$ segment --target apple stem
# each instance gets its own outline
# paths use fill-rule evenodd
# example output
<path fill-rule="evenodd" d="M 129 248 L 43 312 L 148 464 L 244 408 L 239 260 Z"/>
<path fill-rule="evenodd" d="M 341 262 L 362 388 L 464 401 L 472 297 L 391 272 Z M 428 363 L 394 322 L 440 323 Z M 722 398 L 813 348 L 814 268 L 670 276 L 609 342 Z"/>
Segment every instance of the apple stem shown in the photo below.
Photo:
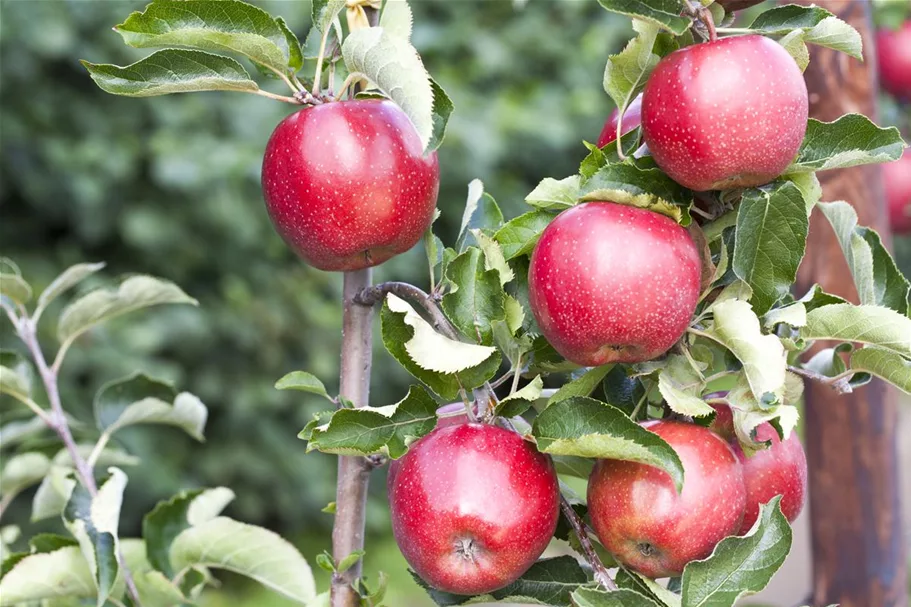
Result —
<path fill-rule="evenodd" d="M 343 94 L 351 85 L 360 80 L 365 81 L 367 80 L 367 76 L 360 72 L 351 72 L 346 78 L 339 90 L 339 95 Z"/>
<path fill-rule="evenodd" d="M 700 11 L 700 16 L 708 31 L 710 42 L 715 42 L 717 39 L 717 33 L 711 11 L 707 8 L 702 8 Z"/>
<path fill-rule="evenodd" d="M 561 510 L 578 538 L 585 558 L 593 570 L 595 581 L 609 591 L 614 591 L 618 589 L 617 585 L 610 576 L 597 553 L 586 531 L 582 520 L 565 497 L 561 494 Z"/>

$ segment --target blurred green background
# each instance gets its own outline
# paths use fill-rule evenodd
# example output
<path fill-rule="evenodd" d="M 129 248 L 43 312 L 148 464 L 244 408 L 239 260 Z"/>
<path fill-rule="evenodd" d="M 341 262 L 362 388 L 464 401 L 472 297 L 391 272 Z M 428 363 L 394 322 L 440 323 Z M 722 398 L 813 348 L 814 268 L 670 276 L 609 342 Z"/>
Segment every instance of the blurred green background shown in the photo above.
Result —
<path fill-rule="evenodd" d="M 206 445 L 197 444 L 177 430 L 148 427 L 120 434 L 120 445 L 146 462 L 131 471 L 122 524 L 123 535 L 138 535 L 141 516 L 158 501 L 185 487 L 226 485 L 237 493 L 228 514 L 244 521 L 265 525 L 294 541 L 309 558 L 329 547 L 330 516 L 319 511 L 334 498 L 335 459 L 307 453 L 296 435 L 321 402 L 272 388 L 275 380 L 291 370 L 308 369 L 337 390 L 341 276 L 308 269 L 288 251 L 272 229 L 262 203 L 259 178 L 262 151 L 273 127 L 294 108 L 249 94 L 207 93 L 147 99 L 116 98 L 97 89 L 77 59 L 124 65 L 148 53 L 127 48 L 110 28 L 146 2 L 121 0 L 0 0 L 0 252 L 16 261 L 31 284 L 40 290 L 63 268 L 81 261 L 107 261 L 108 268 L 82 290 L 135 271 L 172 279 L 200 301 L 200 308 L 159 308 L 92 332 L 69 355 L 62 376 L 64 405 L 79 418 L 89 420 L 94 391 L 105 382 L 141 369 L 198 395 L 210 408 Z M 523 198 L 542 177 L 572 175 L 585 153 L 581 139 L 595 140 L 612 105 L 601 86 L 604 61 L 633 35 L 628 20 L 609 15 L 594 2 L 538 0 L 528 2 L 412 0 L 416 20 L 413 41 L 431 72 L 457 105 L 439 156 L 442 172 L 437 230 L 450 243 L 459 223 L 469 180 L 481 178 L 509 218 L 520 212 Z M 428 605 L 422 591 L 411 581 L 391 537 L 381 471 L 372 478 L 366 562 L 368 576 L 381 569 L 391 575 L 388 605 Z M 378 405 L 397 401 L 406 391 L 410 378 L 378 348 L 375 359 L 371 400 Z M 283 605 L 282 600 L 227 576 L 221 589 L 210 594 L 210 605 Z M 375 279 L 428 283 L 423 252 L 416 249 L 376 269 Z M 308 0 L 254 2 L 272 13 L 283 15 L 302 41 L 309 27 Z M 31 492 L 18 498 L 4 521 L 22 524 L 26 535 L 54 524 L 28 525 Z M 2 325 L 0 346 L 18 348 L 7 323 Z M 51 314 L 43 328 L 48 345 L 54 344 Z M 21 412 L 5 406 L 4 422 Z"/>

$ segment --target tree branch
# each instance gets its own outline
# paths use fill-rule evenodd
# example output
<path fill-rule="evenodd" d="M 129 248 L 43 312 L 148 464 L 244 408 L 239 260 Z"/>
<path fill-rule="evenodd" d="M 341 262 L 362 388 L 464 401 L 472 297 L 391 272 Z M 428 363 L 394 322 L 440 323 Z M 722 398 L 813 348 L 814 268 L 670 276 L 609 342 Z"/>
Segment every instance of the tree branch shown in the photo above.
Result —
<path fill-rule="evenodd" d="M 584 527 L 584 523 L 572 507 L 568 500 L 562 494 L 560 498 L 561 509 L 579 540 L 585 559 L 593 569 L 595 581 L 609 591 L 617 590 L 618 588 L 600 559 L 592 544 Z"/>
<path fill-rule="evenodd" d="M 355 299 L 356 303 L 367 306 L 372 306 L 382 302 L 387 294 L 391 293 L 413 304 L 419 305 L 429 317 L 432 326 L 440 333 L 453 340 L 461 340 L 457 330 L 445 315 L 435 299 L 429 294 L 417 287 L 408 283 L 400 282 L 386 282 L 364 289 Z"/>
<path fill-rule="evenodd" d="M 805 378 L 831 386 L 838 394 L 849 394 L 853 392 L 853 388 L 848 381 L 856 372 L 850 369 L 838 375 L 832 377 L 804 368 L 793 366 L 788 366 L 788 371 Z"/>

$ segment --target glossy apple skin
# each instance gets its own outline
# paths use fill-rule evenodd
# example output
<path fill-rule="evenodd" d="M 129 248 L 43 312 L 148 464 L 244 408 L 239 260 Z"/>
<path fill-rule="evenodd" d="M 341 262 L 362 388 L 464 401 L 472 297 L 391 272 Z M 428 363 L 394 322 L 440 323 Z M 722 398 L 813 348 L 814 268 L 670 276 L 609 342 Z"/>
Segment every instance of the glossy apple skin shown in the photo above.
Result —
<path fill-rule="evenodd" d="M 747 497 L 745 515 L 738 535 L 744 535 L 750 530 L 758 517 L 761 505 L 767 503 L 776 496 L 782 495 L 780 506 L 785 517 L 792 522 L 799 516 L 806 502 L 808 479 L 808 471 L 805 451 L 795 431 L 783 442 L 771 424 L 764 423 L 757 427 L 755 437 L 758 442 L 771 442 L 771 446 L 747 458 L 735 436 L 731 408 L 713 403 L 717 415 L 709 427 L 728 442 L 742 464 Z"/>
<path fill-rule="evenodd" d="M 688 562 L 707 557 L 721 539 L 740 530 L 747 499 L 741 464 L 726 442 L 707 428 L 678 421 L 643 422 L 647 429 L 659 435 L 672 446 L 679 455 L 685 471 L 683 492 L 678 494 L 669 475 L 656 467 L 618 460 L 599 460 L 592 471 L 588 488 L 588 508 L 593 526 L 604 547 L 626 566 L 652 578 L 679 576 Z"/>
<path fill-rule="evenodd" d="M 544 335 L 557 351 L 568 360 L 584 366 L 595 366 L 611 363 L 633 363 L 653 359 L 669 349 L 682 335 L 690 321 L 699 297 L 701 256 L 687 231 L 670 218 L 650 211 L 609 202 L 593 202 L 579 205 L 562 212 L 543 232 L 532 256 L 529 272 L 530 306 Z"/>
<path fill-rule="evenodd" d="M 559 512 L 559 491 L 557 478 L 552 461 L 515 433 L 487 424 L 466 423 L 436 429 L 416 443 L 400 461 L 397 473 L 387 484 L 394 536 L 404 557 L 419 576 L 437 589 L 456 594 L 472 595 L 491 592 L 512 582 L 524 573 L 545 550 L 555 530 Z"/>
<path fill-rule="evenodd" d="M 883 176 L 889 211 L 890 221 L 893 232 L 900 234 L 906 234 L 911 233 L 911 150 L 906 149 L 898 161 L 882 165 Z"/>
<path fill-rule="evenodd" d="M 262 166 L 262 184 L 266 206 L 275 228 L 289 246 L 309 264 L 321 270 L 347 271 L 373 266 L 409 249 L 416 244 L 432 221 L 439 187 L 439 170 L 436 152 L 424 156 L 418 134 L 404 112 L 392 102 L 383 100 L 355 100 L 329 103 L 301 110 L 285 118 L 276 128 L 267 145 Z"/>
<path fill-rule="evenodd" d="M 630 132 L 641 124 L 641 110 L 642 96 L 640 94 L 631 102 L 624 113 L 622 124 L 622 129 L 621 136 Z M 606 121 L 599 137 L 597 145 L 600 148 L 617 140 L 617 128 L 619 116 L 619 109 L 614 109 Z"/>
<path fill-rule="evenodd" d="M 898 30 L 881 29 L 877 33 L 877 52 L 881 85 L 886 91 L 903 100 L 911 100 L 911 21 L 905 21 Z"/>
<path fill-rule="evenodd" d="M 805 134 L 808 115 L 808 95 L 801 71 L 781 45 L 764 36 L 747 35 L 690 46 L 672 53 L 659 62 L 643 91 L 642 114 L 643 137 L 655 161 L 672 179 L 693 190 L 702 191 L 763 185 L 778 177 L 795 157 Z"/>

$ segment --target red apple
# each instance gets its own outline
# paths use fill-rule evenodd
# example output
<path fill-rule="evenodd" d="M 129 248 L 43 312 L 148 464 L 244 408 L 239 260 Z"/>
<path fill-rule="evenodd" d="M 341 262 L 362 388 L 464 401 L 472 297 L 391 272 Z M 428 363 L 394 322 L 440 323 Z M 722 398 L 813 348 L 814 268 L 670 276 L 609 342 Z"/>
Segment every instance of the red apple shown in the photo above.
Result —
<path fill-rule="evenodd" d="M 745 515 L 738 535 L 744 535 L 750 530 L 758 517 L 761 504 L 765 504 L 778 495 L 783 496 L 780 505 L 782 512 L 788 520 L 793 522 L 801 512 L 806 500 L 808 473 L 805 452 L 796 433 L 792 432 L 787 440 L 782 441 L 771 424 L 764 423 L 757 427 L 755 437 L 758 442 L 771 442 L 771 446 L 747 458 L 735 436 L 731 409 L 727 406 L 712 404 L 717 414 L 710 427 L 728 441 L 743 466 L 743 473 L 747 496 Z"/>
<path fill-rule="evenodd" d="M 588 507 L 593 526 L 603 545 L 624 565 L 652 578 L 679 576 L 688 562 L 709 556 L 719 541 L 739 530 L 744 514 L 746 495 L 741 464 L 726 442 L 707 428 L 678 421 L 653 421 L 642 424 L 669 443 L 680 457 L 685 473 L 683 491 L 678 495 L 670 475 L 658 468 L 638 463 L 614 460 L 600 460 L 595 465 L 588 485 Z"/>
<path fill-rule="evenodd" d="M 640 94 L 631 102 L 624 113 L 622 123 L 621 136 L 633 130 L 641 124 L 641 111 L 642 95 Z M 614 109 L 606 121 L 598 140 L 597 146 L 601 148 L 617 139 L 617 130 L 619 115 L 619 109 Z"/>
<path fill-rule="evenodd" d="M 466 412 L 464 403 L 459 402 L 457 403 L 450 403 L 438 408 L 436 412 L 437 418 L 435 429 L 464 424 L 470 421 Z M 397 460 L 390 460 L 387 476 L 387 486 L 391 488 L 394 483 L 401 465 L 401 459 Z"/>
<path fill-rule="evenodd" d="M 439 187 L 439 170 L 436 153 L 424 155 L 418 134 L 404 112 L 392 102 L 381 100 L 355 100 L 329 103 L 301 110 L 287 117 L 277 126 L 267 145 L 262 168 L 263 192 L 269 214 L 278 232 L 291 248 L 309 264 L 319 269 L 345 271 L 373 266 L 407 250 L 417 243 L 432 221 Z"/>
<path fill-rule="evenodd" d="M 398 472 L 387 485 L 394 536 L 404 557 L 419 576 L 435 588 L 451 593 L 469 595 L 492 592 L 516 580 L 537 560 L 547 546 L 555 530 L 559 512 L 559 491 L 557 477 L 551 460 L 515 433 L 492 425 L 468 423 L 437 429 L 414 444 L 400 461 Z"/>
<path fill-rule="evenodd" d="M 904 22 L 898 30 L 881 29 L 877 33 L 877 52 L 880 78 L 882 87 L 894 96 L 902 99 L 911 100 L 911 20 Z"/>
<path fill-rule="evenodd" d="M 633 363 L 653 359 L 667 350 L 682 336 L 690 321 L 699 297 L 701 266 L 699 251 L 687 231 L 670 218 L 648 210 L 607 202 L 593 202 L 579 205 L 564 211 L 544 230 L 532 256 L 529 273 L 530 306 L 544 335 L 557 351 L 567 359 L 583 366 L 595 366 L 611 363 Z"/>
<path fill-rule="evenodd" d="M 896 233 L 904 234 L 911 233 L 911 150 L 906 149 L 899 161 L 883 164 L 883 176 L 892 230 Z"/>
<path fill-rule="evenodd" d="M 672 179 L 693 190 L 702 191 L 758 186 L 770 182 L 780 175 L 795 157 L 805 134 L 808 116 L 808 95 L 800 68 L 780 44 L 763 36 L 746 35 L 690 46 L 672 53 L 659 62 L 644 89 L 642 105 L 642 125 L 644 140 L 655 161 Z"/>

